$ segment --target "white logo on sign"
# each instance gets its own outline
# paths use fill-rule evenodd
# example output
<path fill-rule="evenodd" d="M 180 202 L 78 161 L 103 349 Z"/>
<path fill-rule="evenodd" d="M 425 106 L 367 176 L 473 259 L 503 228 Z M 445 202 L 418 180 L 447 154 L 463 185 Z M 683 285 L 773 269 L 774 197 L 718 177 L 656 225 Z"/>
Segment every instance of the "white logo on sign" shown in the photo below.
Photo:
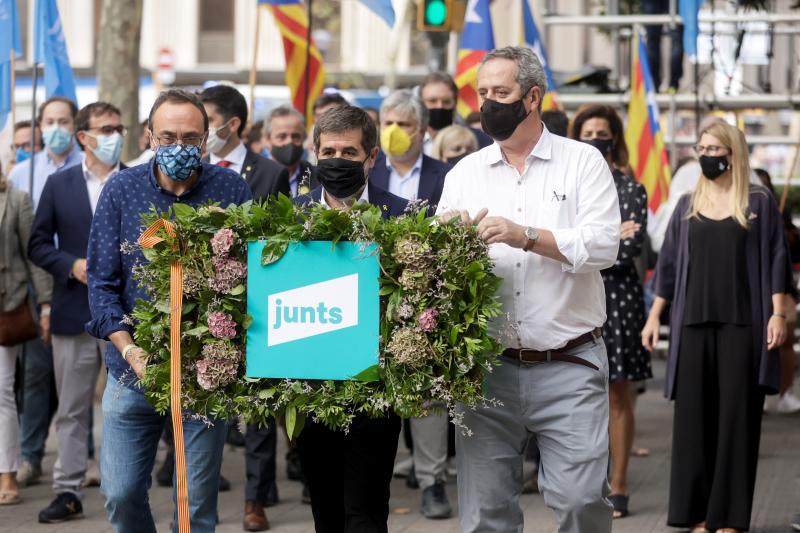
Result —
<path fill-rule="evenodd" d="M 358 325 L 358 274 L 349 275 L 273 294 L 268 296 L 268 346 L 273 346 Z"/>

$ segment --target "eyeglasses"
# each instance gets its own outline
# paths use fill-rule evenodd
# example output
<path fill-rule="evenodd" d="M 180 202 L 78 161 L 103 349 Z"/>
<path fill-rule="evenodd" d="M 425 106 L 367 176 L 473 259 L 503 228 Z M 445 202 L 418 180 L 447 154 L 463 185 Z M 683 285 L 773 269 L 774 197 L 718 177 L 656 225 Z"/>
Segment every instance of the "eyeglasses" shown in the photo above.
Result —
<path fill-rule="evenodd" d="M 162 146 L 168 146 L 177 143 L 188 145 L 198 146 L 201 145 L 205 138 L 205 135 L 199 136 L 194 136 L 194 135 L 181 138 L 177 138 L 176 136 L 167 134 L 155 136 L 151 134 L 152 137 L 157 140 L 158 144 Z"/>
<path fill-rule="evenodd" d="M 708 146 L 698 145 L 693 146 L 695 151 L 698 155 L 707 155 L 711 156 L 722 155 L 722 151 L 723 152 L 727 150 L 725 147 L 713 145 Z"/>
<path fill-rule="evenodd" d="M 98 131 L 102 135 L 110 136 L 118 132 L 121 136 L 125 136 L 127 133 L 127 128 L 122 125 L 114 126 L 108 125 L 101 128 L 89 128 L 88 131 Z"/>

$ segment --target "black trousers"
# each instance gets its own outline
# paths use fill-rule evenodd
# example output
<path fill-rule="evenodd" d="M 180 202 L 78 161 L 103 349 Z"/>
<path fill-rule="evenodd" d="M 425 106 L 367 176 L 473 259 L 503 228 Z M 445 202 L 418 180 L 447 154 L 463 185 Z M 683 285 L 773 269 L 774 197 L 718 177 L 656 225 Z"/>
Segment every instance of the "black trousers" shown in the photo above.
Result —
<path fill-rule="evenodd" d="M 384 418 L 372 419 L 365 416 L 356 416 L 347 432 L 332 430 L 308 419 L 297 441 L 301 464 L 310 492 L 316 533 L 386 533 L 389 510 L 390 486 L 401 424 L 400 418 L 392 412 Z"/>
<path fill-rule="evenodd" d="M 265 427 L 259 427 L 258 425 L 248 424 L 245 436 L 245 460 L 246 476 L 245 499 L 252 500 L 264 505 L 278 500 L 278 495 L 276 481 L 276 454 L 277 432 L 276 420 L 270 416 Z"/>
<path fill-rule="evenodd" d="M 705 521 L 707 529 L 733 528 L 741 530 L 749 530 L 757 466 L 764 396 L 757 384 L 757 370 L 754 365 L 751 328 L 722 324 L 683 326 L 679 351 L 675 395 L 674 422 L 668 526 L 687 527 Z"/>

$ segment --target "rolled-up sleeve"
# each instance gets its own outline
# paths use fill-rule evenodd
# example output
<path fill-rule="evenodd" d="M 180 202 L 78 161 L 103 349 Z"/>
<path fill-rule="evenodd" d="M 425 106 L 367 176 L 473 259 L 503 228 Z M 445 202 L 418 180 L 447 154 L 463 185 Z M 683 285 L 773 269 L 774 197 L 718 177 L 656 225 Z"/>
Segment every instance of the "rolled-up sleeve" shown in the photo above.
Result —
<path fill-rule="evenodd" d="M 120 232 L 122 217 L 113 183 L 109 183 L 102 192 L 92 221 L 87 258 L 87 266 L 89 297 L 91 319 L 86 326 L 87 332 L 98 339 L 108 339 L 109 335 L 117 331 L 127 331 L 132 332 L 132 328 L 122 323 L 124 315 L 123 298 L 124 280 L 120 247 L 121 241 Z"/>
<path fill-rule="evenodd" d="M 563 272 L 585 273 L 609 268 L 615 263 L 619 247 L 621 218 L 617 193 L 613 178 L 607 164 L 599 154 L 590 157 L 577 178 L 577 216 L 573 227 L 552 230 L 559 252 L 568 260 L 569 264 L 562 264 Z"/>

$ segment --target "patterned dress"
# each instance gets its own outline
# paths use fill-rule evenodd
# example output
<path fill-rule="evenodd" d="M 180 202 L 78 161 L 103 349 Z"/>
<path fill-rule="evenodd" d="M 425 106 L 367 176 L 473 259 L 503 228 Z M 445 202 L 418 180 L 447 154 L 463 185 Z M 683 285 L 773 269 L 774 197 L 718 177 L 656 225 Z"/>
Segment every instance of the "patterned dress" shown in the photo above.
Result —
<path fill-rule="evenodd" d="M 609 357 L 610 382 L 638 381 L 652 377 L 650 354 L 642 347 L 640 334 L 645 322 L 643 290 L 633 260 L 641 254 L 647 223 L 647 195 L 644 186 L 615 169 L 613 175 L 618 194 L 622 222 L 634 220 L 643 227 L 630 239 L 621 241 L 617 259 L 615 265 L 601 272 L 605 287 L 606 299 L 607 320 L 604 326 L 604 339 Z"/>

